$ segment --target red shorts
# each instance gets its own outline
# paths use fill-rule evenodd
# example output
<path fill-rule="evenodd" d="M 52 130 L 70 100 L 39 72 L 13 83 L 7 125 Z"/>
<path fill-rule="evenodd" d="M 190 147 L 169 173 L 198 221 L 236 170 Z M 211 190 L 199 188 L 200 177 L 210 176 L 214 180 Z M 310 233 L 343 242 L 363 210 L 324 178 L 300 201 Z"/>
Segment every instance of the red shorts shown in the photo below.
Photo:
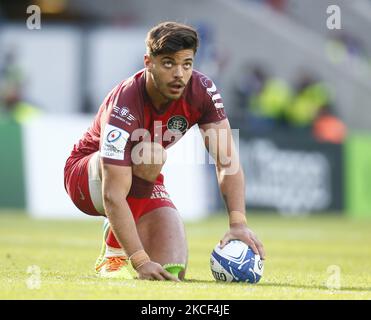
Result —
<path fill-rule="evenodd" d="M 78 158 L 76 157 L 68 157 L 64 171 L 64 184 L 67 192 L 71 199 L 78 209 L 89 215 L 98 216 L 105 216 L 103 206 L 101 183 L 96 165 L 99 165 L 99 161 L 96 163 L 97 152 L 92 154 Z M 169 196 L 164 185 L 164 176 L 160 174 L 155 183 L 151 197 L 143 198 L 127 197 L 126 199 L 131 210 L 135 221 L 137 222 L 141 216 L 155 209 L 163 207 L 170 207 L 176 209 Z"/>

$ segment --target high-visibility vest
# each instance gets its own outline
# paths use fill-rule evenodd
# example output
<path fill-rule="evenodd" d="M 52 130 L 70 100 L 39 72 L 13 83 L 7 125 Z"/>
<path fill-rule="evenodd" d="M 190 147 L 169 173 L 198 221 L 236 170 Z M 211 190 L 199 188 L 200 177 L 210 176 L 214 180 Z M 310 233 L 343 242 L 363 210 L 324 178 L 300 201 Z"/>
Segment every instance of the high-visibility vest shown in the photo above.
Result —
<path fill-rule="evenodd" d="M 292 99 L 292 92 L 289 86 L 283 81 L 279 79 L 271 79 L 267 81 L 259 95 L 253 96 L 249 102 L 251 110 L 256 115 L 269 118 L 280 118 L 287 107 L 290 103 Z"/>
<path fill-rule="evenodd" d="M 311 85 L 306 88 L 296 96 L 291 105 L 290 104 L 285 113 L 287 120 L 292 124 L 298 126 L 308 126 L 312 124 L 321 109 L 328 104 L 329 100 L 329 94 L 326 88 L 322 83 L 316 83 Z"/>
<path fill-rule="evenodd" d="M 20 123 L 24 123 L 36 118 L 40 116 L 41 115 L 41 111 L 37 108 L 25 102 L 18 102 L 12 112 L 12 116 L 16 122 Z"/>

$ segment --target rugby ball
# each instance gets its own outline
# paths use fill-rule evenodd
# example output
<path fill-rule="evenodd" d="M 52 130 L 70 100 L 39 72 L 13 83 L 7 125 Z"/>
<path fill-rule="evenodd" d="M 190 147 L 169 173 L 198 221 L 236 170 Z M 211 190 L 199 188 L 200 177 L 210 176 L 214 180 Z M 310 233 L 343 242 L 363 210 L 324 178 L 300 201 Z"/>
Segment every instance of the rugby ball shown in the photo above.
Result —
<path fill-rule="evenodd" d="M 263 261 L 260 256 L 255 254 L 249 246 L 240 240 L 232 240 L 223 247 L 225 248 L 220 248 L 219 244 L 215 246 L 215 247 L 211 254 L 210 265 L 212 274 L 217 281 L 232 282 L 240 282 L 257 283 L 262 277 L 264 268 Z"/>

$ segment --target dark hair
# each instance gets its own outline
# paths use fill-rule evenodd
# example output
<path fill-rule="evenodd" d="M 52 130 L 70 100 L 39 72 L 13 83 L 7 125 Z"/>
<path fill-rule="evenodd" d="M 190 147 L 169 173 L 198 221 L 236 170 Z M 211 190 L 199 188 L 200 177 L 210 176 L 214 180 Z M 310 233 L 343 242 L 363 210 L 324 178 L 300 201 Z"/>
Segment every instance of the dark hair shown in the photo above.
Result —
<path fill-rule="evenodd" d="M 174 22 L 162 22 L 154 27 L 148 32 L 146 40 L 147 53 L 154 56 L 167 53 L 171 54 L 181 50 L 188 49 L 192 49 L 196 53 L 199 43 L 197 31 L 193 28 L 187 25 Z"/>

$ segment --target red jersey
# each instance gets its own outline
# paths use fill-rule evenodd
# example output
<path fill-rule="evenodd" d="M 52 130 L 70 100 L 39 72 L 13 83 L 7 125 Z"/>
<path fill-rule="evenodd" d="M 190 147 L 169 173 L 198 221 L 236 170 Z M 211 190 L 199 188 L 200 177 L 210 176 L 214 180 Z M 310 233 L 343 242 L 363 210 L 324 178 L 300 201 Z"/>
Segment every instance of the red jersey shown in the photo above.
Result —
<path fill-rule="evenodd" d="M 71 156 L 78 157 L 93 153 L 99 150 L 104 162 L 118 165 L 131 166 L 131 149 L 137 143 L 150 137 L 152 141 L 159 142 L 165 149 L 174 144 L 195 124 L 204 124 L 224 120 L 226 116 L 221 96 L 212 81 L 200 72 L 194 70 L 191 77 L 180 98 L 171 102 L 164 113 L 159 113 L 152 104 L 145 88 L 145 70 L 143 69 L 118 85 L 107 96 L 101 106 L 91 126 L 80 141 L 74 147 Z M 101 137 L 101 123 L 105 123 L 103 117 L 107 119 L 103 137 Z"/>

